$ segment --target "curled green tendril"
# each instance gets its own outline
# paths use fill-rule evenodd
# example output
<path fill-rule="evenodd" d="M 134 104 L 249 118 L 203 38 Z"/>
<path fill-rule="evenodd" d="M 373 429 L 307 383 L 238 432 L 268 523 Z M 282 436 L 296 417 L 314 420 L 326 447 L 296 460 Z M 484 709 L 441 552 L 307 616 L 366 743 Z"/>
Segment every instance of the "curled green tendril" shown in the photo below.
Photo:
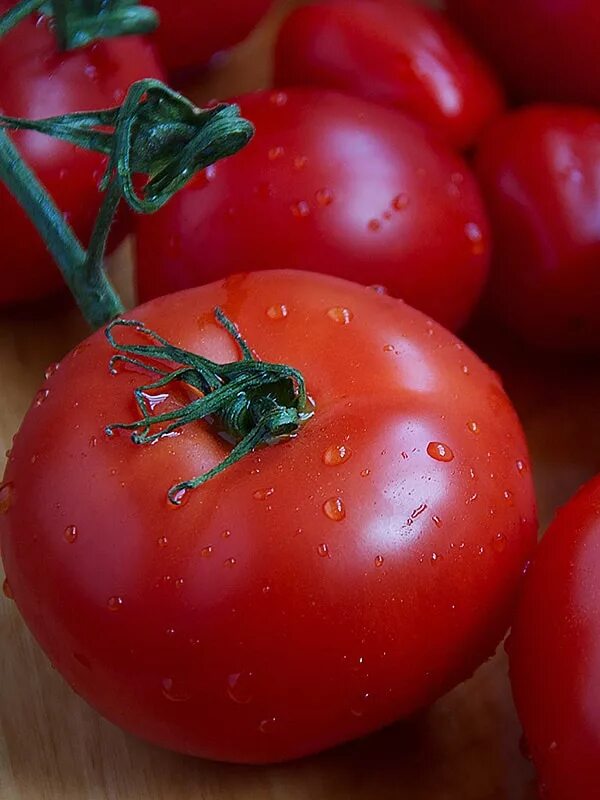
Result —
<path fill-rule="evenodd" d="M 252 124 L 241 117 L 237 105 L 222 104 L 206 109 L 200 109 L 187 99 L 158 80 L 144 79 L 131 85 L 122 106 L 105 110 L 76 113 L 35 120 L 31 120 L 0 115 L 0 127 L 16 130 L 33 130 L 109 156 L 109 160 L 101 185 L 105 190 L 114 179 L 118 193 L 137 213 L 151 213 L 159 209 L 199 171 L 221 159 L 232 155 L 248 143 L 254 132 Z M 138 193 L 134 184 L 135 174 L 147 176 L 148 180 Z"/>
<path fill-rule="evenodd" d="M 169 501 L 179 506 L 186 491 L 196 488 L 215 477 L 260 446 L 294 436 L 314 412 L 307 396 L 304 378 L 299 371 L 286 365 L 263 362 L 256 358 L 234 324 L 218 307 L 215 311 L 215 319 L 232 337 L 240 348 L 242 360 L 220 364 L 176 346 L 135 320 L 115 320 L 105 330 L 110 345 L 119 352 L 112 357 L 109 366 L 112 372 L 120 361 L 158 376 L 156 380 L 133 390 L 142 417 L 138 421 L 110 425 L 105 429 L 108 436 L 118 429 L 133 431 L 131 439 L 136 446 L 150 444 L 190 423 L 209 418 L 214 425 L 231 436 L 235 444 L 228 456 L 214 468 L 199 476 L 172 486 L 168 493 Z M 149 407 L 147 393 L 165 388 L 177 382 L 192 388 L 201 395 L 184 406 L 162 414 L 154 415 Z M 149 338 L 152 344 L 124 344 L 114 339 L 115 328 L 131 328 Z"/>

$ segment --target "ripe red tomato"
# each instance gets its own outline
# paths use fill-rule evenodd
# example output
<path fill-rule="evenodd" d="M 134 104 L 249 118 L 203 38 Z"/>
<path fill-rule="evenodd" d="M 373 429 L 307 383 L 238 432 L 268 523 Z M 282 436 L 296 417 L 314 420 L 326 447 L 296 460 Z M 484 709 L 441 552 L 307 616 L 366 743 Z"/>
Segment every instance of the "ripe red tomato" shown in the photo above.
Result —
<path fill-rule="evenodd" d="M 107 369 L 112 350 L 102 332 L 95 333 L 51 372 L 16 437 L 1 492 L 0 538 L 7 577 L 20 611 L 51 660 L 78 693 L 115 723 L 163 746 L 211 758 L 244 762 L 267 762 L 301 756 L 373 730 L 428 703 L 473 671 L 492 651 L 505 630 L 523 568 L 535 542 L 536 514 L 525 441 L 515 414 L 496 376 L 450 333 L 400 301 L 336 278 L 286 270 L 245 274 L 156 300 L 134 311 L 135 317 L 179 346 L 225 363 L 241 358 L 232 337 L 216 324 L 212 310 L 220 304 L 260 358 L 300 369 L 317 410 L 294 439 L 256 451 L 191 493 L 179 508 L 166 500 L 169 486 L 213 467 L 231 447 L 206 423 L 194 423 L 150 446 L 134 445 L 127 435 L 103 436 L 106 424 L 140 419 L 132 390 L 149 380 L 145 372 Z M 169 402 L 163 392 L 150 401 L 158 413 Z M 118 339 L 136 342 L 136 334 L 120 333 Z"/>
<path fill-rule="evenodd" d="M 447 141 L 460 149 L 473 144 L 486 124 L 502 110 L 502 92 L 491 72 L 458 32 L 438 13 L 403 0 L 328 0 L 295 9 L 284 23 L 277 42 L 275 58 L 275 85 L 314 85 L 341 91 L 403 110 L 437 129 Z"/>
<path fill-rule="evenodd" d="M 598 31 L 600 27 L 600 4 L 596 0 L 490 0 L 445 0 L 451 17 L 465 30 L 497 69 L 516 98 L 522 100 L 592 103 L 600 104 L 600 63 L 598 57 Z"/>
<path fill-rule="evenodd" d="M 112 107 L 121 103 L 131 82 L 146 77 L 163 77 L 152 45 L 140 37 L 127 37 L 103 40 L 85 48 L 63 53 L 58 51 L 54 35 L 49 26 L 50 18 L 41 15 L 27 18 L 0 40 L 0 108 L 5 115 L 33 118 Z M 106 157 L 34 132 L 20 132 L 11 135 L 24 159 L 40 179 L 80 238 L 87 243 L 102 199 L 97 187 L 106 165 Z M 41 297 L 62 286 L 61 276 L 41 239 L 25 214 L 4 186 L 0 183 L 0 249 L 2 253 L 3 273 L 0 285 L 0 305 Z M 129 229 L 127 214 L 121 216 L 112 236 L 112 245 L 116 245 Z M 0 13 L 4 13 L 14 4 L 13 0 L 0 0 Z"/>
<path fill-rule="evenodd" d="M 143 300 L 216 279 L 240 270 L 289 267 L 324 272 L 370 284 L 380 284 L 454 330 L 465 322 L 478 299 L 487 274 L 489 255 L 488 227 L 478 188 L 465 163 L 453 152 L 400 113 L 356 98 L 325 92 L 294 90 L 289 92 L 259 93 L 240 98 L 242 114 L 256 125 L 256 136 L 241 153 L 208 169 L 149 220 L 138 219 L 139 292 Z"/>
<path fill-rule="evenodd" d="M 600 475 L 584 487 L 558 514 L 541 543 L 527 577 L 509 645 L 513 692 L 533 759 L 539 772 L 542 796 L 548 800 L 589 800 L 597 796 L 600 777 Z"/>
<path fill-rule="evenodd" d="M 476 169 L 487 203 L 494 235 L 493 266 L 489 293 L 491 301 L 505 321 L 524 338 L 537 345 L 565 350 L 598 351 L 600 347 L 600 161 L 600 112 L 576 107 L 535 106 L 512 113 L 496 123 L 483 137 L 476 161 Z"/>
<path fill-rule="evenodd" d="M 155 36 L 163 62 L 169 71 L 177 71 L 205 65 L 215 53 L 229 48 L 243 40 L 257 24 L 272 4 L 272 0 L 189 0 L 150 0 L 147 4 L 153 6 L 159 13 L 161 22 Z"/>

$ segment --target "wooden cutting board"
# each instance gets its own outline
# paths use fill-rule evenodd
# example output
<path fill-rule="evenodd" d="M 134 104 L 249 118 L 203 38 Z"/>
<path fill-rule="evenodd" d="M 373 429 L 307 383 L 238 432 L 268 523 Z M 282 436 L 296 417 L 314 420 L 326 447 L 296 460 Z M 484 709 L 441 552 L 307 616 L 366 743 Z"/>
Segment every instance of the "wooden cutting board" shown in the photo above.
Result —
<path fill-rule="evenodd" d="M 520 731 L 510 697 L 504 651 L 419 718 L 326 753 L 288 765 L 255 768 L 220 765 L 161 751 L 125 734 L 101 718 L 70 691 L 36 646 L 11 602 L 0 597 L 0 800 L 277 800 L 506 800 L 534 800 L 533 770 L 519 752 Z M 600 469 L 600 372 L 596 365 L 529 355 L 496 331 L 472 330 L 467 338 L 503 376 L 529 436 L 543 524 L 580 483 Z M 43 376 L 44 368 L 67 353 L 86 331 L 66 299 L 57 307 L 24 308 L 0 315 L 0 451 L 6 450 Z M 269 84 L 269 46 L 283 9 L 280 5 L 255 35 L 191 92 L 197 101 L 230 95 Z M 125 284 L 131 269 L 127 246 L 118 254 L 115 272 Z"/>

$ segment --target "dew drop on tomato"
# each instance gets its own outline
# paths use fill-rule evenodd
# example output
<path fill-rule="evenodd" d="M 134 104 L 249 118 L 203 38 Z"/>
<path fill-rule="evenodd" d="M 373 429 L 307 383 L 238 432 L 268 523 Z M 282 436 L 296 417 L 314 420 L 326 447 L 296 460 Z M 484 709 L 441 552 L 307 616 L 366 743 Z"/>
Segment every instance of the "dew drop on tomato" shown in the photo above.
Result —
<path fill-rule="evenodd" d="M 346 515 L 345 507 L 341 498 L 337 497 L 332 497 L 325 501 L 323 505 L 323 511 L 328 518 L 333 521 L 338 522 L 344 519 Z"/>
<path fill-rule="evenodd" d="M 349 324 L 353 318 L 353 312 L 349 308 L 336 306 L 331 308 L 327 311 L 327 316 L 333 321 L 338 324 L 345 325 Z"/>
<path fill-rule="evenodd" d="M 123 607 L 124 601 L 122 597 L 118 596 L 112 596 L 107 600 L 107 605 L 110 611 L 115 612 L 119 611 Z"/>
<path fill-rule="evenodd" d="M 240 704 L 245 705 L 251 702 L 253 698 L 255 678 L 252 672 L 231 673 L 227 679 L 227 696 L 234 702 Z"/>
<path fill-rule="evenodd" d="M 7 482 L 0 485 L 0 514 L 6 514 L 12 505 L 14 497 L 14 488 L 12 482 Z"/>
<path fill-rule="evenodd" d="M 351 452 L 349 448 L 344 445 L 332 445 L 325 450 L 322 459 L 324 464 L 331 466 L 336 466 L 342 464 L 350 458 Z"/>
<path fill-rule="evenodd" d="M 34 401 L 34 405 L 38 407 L 42 405 L 48 397 L 49 393 L 49 389 L 42 389 L 35 394 Z"/>
<path fill-rule="evenodd" d="M 267 309 L 266 314 L 269 319 L 276 320 L 282 320 L 288 316 L 288 310 L 285 304 L 276 304 L 271 306 Z"/>
<path fill-rule="evenodd" d="M 379 568 L 383 566 L 384 561 L 384 557 L 381 555 L 377 555 L 374 560 L 375 567 Z"/>
<path fill-rule="evenodd" d="M 319 556 L 323 558 L 326 558 L 330 557 L 329 549 L 327 544 L 326 543 L 322 543 L 318 545 L 317 550 Z"/>
<path fill-rule="evenodd" d="M 71 525 L 66 527 L 64 533 L 64 537 L 67 543 L 72 544 L 77 540 L 78 535 L 78 531 L 76 525 Z"/>
<path fill-rule="evenodd" d="M 442 462 L 451 462 L 454 458 L 454 454 L 452 450 L 448 445 L 441 442 L 430 442 L 427 447 L 427 454 L 435 460 Z"/>

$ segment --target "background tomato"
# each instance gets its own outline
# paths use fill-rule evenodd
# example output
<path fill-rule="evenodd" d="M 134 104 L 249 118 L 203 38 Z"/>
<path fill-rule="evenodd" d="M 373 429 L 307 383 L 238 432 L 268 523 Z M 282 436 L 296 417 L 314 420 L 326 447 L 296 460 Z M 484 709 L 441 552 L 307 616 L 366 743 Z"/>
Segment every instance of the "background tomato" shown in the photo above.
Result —
<path fill-rule="evenodd" d="M 502 108 L 501 90 L 487 67 L 462 37 L 439 13 L 402 0 L 331 0 L 296 8 L 281 27 L 275 54 L 275 81 L 278 86 L 314 85 L 346 92 L 403 110 L 433 126 L 454 146 L 463 148 L 473 144 L 483 128 Z"/>
<path fill-rule="evenodd" d="M 493 265 L 489 296 L 502 318 L 524 338 L 537 345 L 566 350 L 596 351 L 600 349 L 600 159 L 600 112 L 576 107 L 536 106 L 518 111 L 497 122 L 484 136 L 476 160 L 476 170 L 487 203 L 494 234 Z"/>
<path fill-rule="evenodd" d="M 256 25 L 272 4 L 272 0 L 181 0 L 151 0 L 147 3 L 159 12 L 161 22 L 155 37 L 163 62 L 169 72 L 204 66 L 217 51 L 226 50 L 244 39 Z"/>
<path fill-rule="evenodd" d="M 513 692 L 533 759 L 539 771 L 543 797 L 549 800 L 570 800 L 596 797 L 600 774 L 600 476 L 588 483 L 558 514 L 541 543 L 529 572 L 509 643 Z"/>
<path fill-rule="evenodd" d="M 207 170 L 150 220 L 138 219 L 139 294 L 145 299 L 216 279 L 239 270 L 287 267 L 323 271 L 369 284 L 380 284 L 452 329 L 464 324 L 480 293 L 487 274 L 489 250 L 487 222 L 477 186 L 464 162 L 442 143 L 400 113 L 356 98 L 325 92 L 296 90 L 248 95 L 239 99 L 243 115 L 256 125 L 256 136 L 240 154 Z"/>
<path fill-rule="evenodd" d="M 546 100 L 600 104 L 600 62 L 598 58 L 598 31 L 600 27 L 600 4 L 594 0 L 477 0 L 446 0 L 451 17 L 470 35 L 473 41 L 496 67 L 514 96 L 521 100 Z"/>
<path fill-rule="evenodd" d="M 247 274 L 154 301 L 134 311 L 136 317 L 180 346 L 221 361 L 238 360 L 237 346 L 214 321 L 213 308 L 220 304 L 261 358 L 300 368 L 316 405 L 315 415 L 293 440 L 257 451 L 187 497 L 185 505 L 174 507 L 166 500 L 169 486 L 213 467 L 229 449 L 227 443 L 203 422 L 150 446 L 135 446 L 127 436 L 104 437 L 104 425 L 138 418 L 132 391 L 147 378 L 138 371 L 107 369 L 112 351 L 101 331 L 83 343 L 54 370 L 35 400 L 15 440 L 1 492 L 1 546 L 8 582 L 23 616 L 52 661 L 77 692 L 114 722 L 158 744 L 217 759 L 262 762 L 299 756 L 369 732 L 432 701 L 490 655 L 505 629 L 523 567 L 535 542 L 535 504 L 524 439 L 513 410 L 494 373 L 448 332 L 398 300 L 332 277 L 287 271 Z"/>
<path fill-rule="evenodd" d="M 112 107 L 121 103 L 131 82 L 146 77 L 163 77 L 152 45 L 138 36 L 103 40 L 85 48 L 65 53 L 59 52 L 47 17 L 34 15 L 26 19 L 0 41 L 0 109 L 5 115 L 33 118 Z M 24 159 L 40 179 L 80 238 L 87 243 L 102 197 L 97 188 L 107 162 L 103 156 L 34 132 L 20 132 L 12 135 Z M 62 279 L 43 242 L 26 216 L 4 186 L 0 183 L 0 250 L 2 262 L 2 281 L 0 285 L 0 305 L 44 296 L 62 285 Z M 123 237 L 130 225 L 126 214 L 121 215 L 112 233 L 113 246 Z M 0 14 L 15 4 L 11 0 L 0 0 Z"/>

